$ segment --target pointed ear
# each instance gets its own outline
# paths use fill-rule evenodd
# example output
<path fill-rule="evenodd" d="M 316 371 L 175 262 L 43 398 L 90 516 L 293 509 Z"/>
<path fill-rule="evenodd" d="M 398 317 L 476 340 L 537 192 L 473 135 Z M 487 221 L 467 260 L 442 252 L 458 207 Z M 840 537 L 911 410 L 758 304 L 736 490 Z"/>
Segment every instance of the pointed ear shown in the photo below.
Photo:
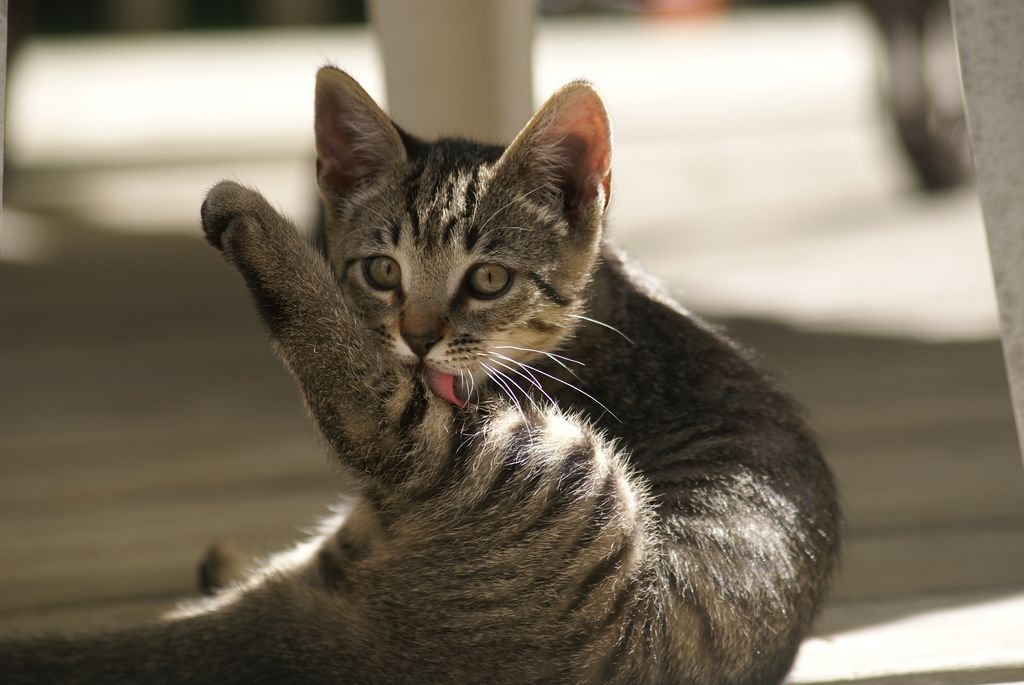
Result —
<path fill-rule="evenodd" d="M 585 82 L 573 82 L 556 91 L 532 118 L 502 156 L 502 162 L 509 164 L 517 171 L 554 184 L 561 192 L 569 222 L 597 203 L 601 212 L 606 207 L 610 194 L 612 144 L 610 121 L 602 100 L 593 86 Z"/>
<path fill-rule="evenodd" d="M 333 67 L 324 67 L 317 72 L 315 98 L 315 130 L 318 182 L 322 190 L 328 190 L 343 196 L 362 179 L 406 161 L 406 152 L 399 133 L 389 119 L 357 82 L 344 72 Z"/>

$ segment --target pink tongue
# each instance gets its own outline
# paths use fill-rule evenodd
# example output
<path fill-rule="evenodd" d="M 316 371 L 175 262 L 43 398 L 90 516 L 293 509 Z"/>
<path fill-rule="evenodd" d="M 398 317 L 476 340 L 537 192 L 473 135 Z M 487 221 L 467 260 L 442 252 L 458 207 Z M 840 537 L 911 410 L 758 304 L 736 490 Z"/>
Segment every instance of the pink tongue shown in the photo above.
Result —
<path fill-rule="evenodd" d="M 445 373 L 431 369 L 427 369 L 426 378 L 428 386 L 432 392 L 440 398 L 460 408 L 465 406 L 466 402 L 459 399 L 456 395 L 454 387 L 454 375 Z"/>

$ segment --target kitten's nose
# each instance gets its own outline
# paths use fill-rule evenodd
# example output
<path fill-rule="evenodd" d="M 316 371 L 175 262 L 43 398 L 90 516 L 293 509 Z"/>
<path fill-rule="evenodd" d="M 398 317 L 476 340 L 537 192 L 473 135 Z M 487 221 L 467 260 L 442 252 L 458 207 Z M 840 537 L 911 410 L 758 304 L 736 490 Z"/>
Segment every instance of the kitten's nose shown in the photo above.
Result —
<path fill-rule="evenodd" d="M 431 331 L 423 333 L 413 333 L 402 331 L 402 336 L 412 351 L 421 358 L 425 357 L 432 346 L 441 338 L 437 332 Z"/>
<path fill-rule="evenodd" d="M 408 308 L 402 314 L 399 327 L 401 335 L 413 352 L 422 359 L 426 356 L 432 346 L 442 338 L 445 324 L 444 316 L 438 307 L 426 302 L 418 301 L 411 301 Z"/>

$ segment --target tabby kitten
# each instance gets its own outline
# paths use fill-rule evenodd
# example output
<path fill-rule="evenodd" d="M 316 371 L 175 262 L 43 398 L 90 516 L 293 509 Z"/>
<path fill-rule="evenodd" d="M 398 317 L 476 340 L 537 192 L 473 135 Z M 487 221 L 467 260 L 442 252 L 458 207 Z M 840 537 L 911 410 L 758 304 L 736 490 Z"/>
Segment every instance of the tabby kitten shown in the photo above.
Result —
<path fill-rule="evenodd" d="M 312 247 L 256 192 L 226 181 L 211 189 L 201 213 L 207 238 L 241 274 L 255 299 L 275 349 L 301 386 L 310 412 L 337 457 L 358 479 L 362 496 L 311 540 L 264 562 L 247 577 L 160 623 L 118 633 L 5 644 L 0 665 L 9 682 L 683 683 L 766 684 L 782 681 L 822 599 L 837 551 L 838 514 L 832 478 L 792 403 L 745 360 L 743 353 L 704 324 L 684 313 L 604 241 L 602 221 L 610 190 L 611 136 L 606 110 L 591 86 L 574 82 L 554 94 L 507 149 L 450 139 L 424 143 L 396 127 L 349 76 L 328 66 L 317 76 L 315 126 L 324 227 Z"/>

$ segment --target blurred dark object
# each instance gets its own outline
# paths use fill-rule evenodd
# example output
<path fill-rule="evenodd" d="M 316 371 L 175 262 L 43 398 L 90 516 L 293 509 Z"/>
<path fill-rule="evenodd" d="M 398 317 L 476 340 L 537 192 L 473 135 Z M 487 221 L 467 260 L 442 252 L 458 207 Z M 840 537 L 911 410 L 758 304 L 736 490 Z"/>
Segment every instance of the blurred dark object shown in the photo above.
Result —
<path fill-rule="evenodd" d="M 6 47 L 7 63 L 9 68 L 13 57 L 33 28 L 34 21 L 34 3 L 24 0 L 8 0 L 8 9 L 7 43 Z"/>
<path fill-rule="evenodd" d="M 881 30 L 885 40 L 888 106 L 895 122 L 901 143 L 925 190 L 937 191 L 957 187 L 973 177 L 973 169 L 960 86 L 950 10 L 948 0 L 862 0 Z"/>
<path fill-rule="evenodd" d="M 345 23 L 362 23 L 366 21 L 365 0 L 218 0 L 214 3 L 207 0 L 8 0 L 12 27 L 19 17 L 34 17 L 33 31 L 42 34 L 66 34 L 135 31 L 150 31 L 203 28 L 247 28 L 290 25 L 319 25 Z"/>

